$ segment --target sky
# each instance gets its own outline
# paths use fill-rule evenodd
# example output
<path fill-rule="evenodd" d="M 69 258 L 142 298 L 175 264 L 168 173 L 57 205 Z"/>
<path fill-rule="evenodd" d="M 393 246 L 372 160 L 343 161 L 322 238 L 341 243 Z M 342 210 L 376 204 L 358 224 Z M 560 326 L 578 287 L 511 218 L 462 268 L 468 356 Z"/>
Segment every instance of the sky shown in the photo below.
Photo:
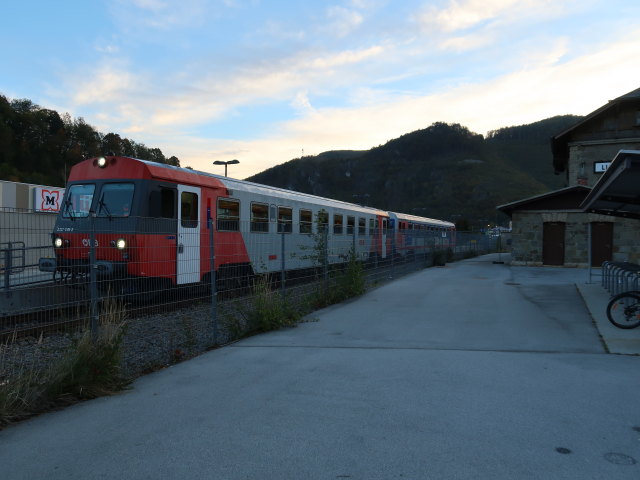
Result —
<path fill-rule="evenodd" d="M 79 117 L 103 133 L 116 133 L 179 158 L 182 166 L 220 174 L 224 167 L 211 165 L 216 160 L 238 159 L 241 164 L 229 166 L 229 176 L 244 178 L 302 155 L 314 155 L 330 150 L 365 150 L 439 121 L 458 123 L 481 135 L 496 128 L 525 124 L 562 114 L 586 115 L 608 101 L 640 87 L 640 2 L 633 0 L 343 0 L 328 1 L 232 0 L 21 0 L 3 4 L 0 37 L 0 93 L 10 99 L 26 98 L 41 106 Z"/>

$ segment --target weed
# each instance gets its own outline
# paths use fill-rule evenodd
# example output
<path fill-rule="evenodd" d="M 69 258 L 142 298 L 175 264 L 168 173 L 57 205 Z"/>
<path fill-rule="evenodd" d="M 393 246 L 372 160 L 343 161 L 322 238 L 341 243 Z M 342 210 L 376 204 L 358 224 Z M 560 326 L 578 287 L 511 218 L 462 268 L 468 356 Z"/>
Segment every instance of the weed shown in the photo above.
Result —
<path fill-rule="evenodd" d="M 27 365 L 24 361 L 11 363 L 7 357 L 8 342 L 0 346 L 0 366 L 2 366 L 2 374 L 0 378 L 0 427 L 24 415 L 40 402 L 46 388 L 48 371 L 44 368 L 39 368 Z M 9 364 L 11 368 L 6 368 Z"/>
<path fill-rule="evenodd" d="M 319 287 L 316 293 L 312 294 L 310 299 L 311 305 L 315 308 L 320 308 L 337 303 L 362 294 L 366 291 L 366 284 L 362 264 L 357 259 L 354 247 L 351 247 L 349 254 L 349 260 L 345 265 L 332 272 L 331 281 L 319 283 Z"/>
<path fill-rule="evenodd" d="M 255 278 L 252 288 L 253 292 L 253 305 L 244 313 L 250 330 L 256 332 L 264 332 L 281 328 L 295 326 L 301 319 L 303 315 L 301 311 L 292 307 L 282 296 L 280 292 L 272 288 L 272 283 L 267 275 L 262 275 Z"/>
<path fill-rule="evenodd" d="M 106 300 L 103 304 L 99 322 L 99 331 L 94 334 L 86 328 L 73 342 L 64 355 L 46 366 L 30 365 L 24 360 L 17 362 L 13 359 L 8 358 L 9 341 L 0 347 L 0 426 L 5 425 L 12 421 L 38 413 L 57 405 L 78 399 L 86 399 L 113 393 L 124 388 L 130 382 L 121 374 L 121 347 L 125 329 L 126 312 L 123 306 L 114 301 Z"/>
<path fill-rule="evenodd" d="M 53 367 L 48 390 L 48 394 L 52 399 L 70 397 L 81 399 L 95 398 L 99 396 L 111 394 L 123 388 L 130 382 L 121 375 L 121 350 L 126 324 L 126 310 L 122 304 L 107 298 L 103 303 L 99 321 L 99 331 L 95 334 L 86 329 L 69 350 L 62 360 Z"/>

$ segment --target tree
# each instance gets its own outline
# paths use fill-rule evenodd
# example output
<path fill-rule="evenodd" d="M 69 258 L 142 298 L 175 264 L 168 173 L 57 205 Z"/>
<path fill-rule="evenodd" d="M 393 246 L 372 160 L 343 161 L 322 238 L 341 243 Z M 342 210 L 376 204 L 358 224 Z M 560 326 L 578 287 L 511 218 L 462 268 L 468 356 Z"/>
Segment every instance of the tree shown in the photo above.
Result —
<path fill-rule="evenodd" d="M 119 135 L 114 133 L 107 133 L 102 139 L 102 153 L 107 154 L 111 153 L 114 155 L 124 155 L 123 141 Z"/>
<path fill-rule="evenodd" d="M 171 157 L 167 159 L 166 163 L 169 165 L 178 166 L 178 167 L 180 166 L 180 162 L 178 158 L 175 156 L 171 156 Z"/>

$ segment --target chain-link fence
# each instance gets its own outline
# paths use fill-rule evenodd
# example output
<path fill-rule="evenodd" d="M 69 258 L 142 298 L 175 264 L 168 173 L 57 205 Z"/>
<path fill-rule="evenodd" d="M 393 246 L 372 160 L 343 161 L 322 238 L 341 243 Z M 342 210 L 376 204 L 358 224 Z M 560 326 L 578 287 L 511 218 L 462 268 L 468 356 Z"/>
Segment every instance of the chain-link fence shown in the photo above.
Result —
<path fill-rule="evenodd" d="M 88 215 L 71 221 L 72 227 L 56 228 L 51 215 L 3 210 L 0 215 L 0 319 L 2 326 L 2 360 L 21 358 L 22 362 L 46 361 L 71 344 L 83 330 L 96 335 L 115 307 L 119 318 L 126 314 L 127 327 L 123 345 L 125 371 L 135 374 L 229 342 L 249 333 L 293 324 L 310 311 L 360 293 L 368 288 L 417 270 L 497 250 L 499 239 L 480 234 L 422 230 L 383 231 L 363 225 L 328 226 L 249 222 L 230 225 L 210 221 L 207 225 L 164 219 Z"/>

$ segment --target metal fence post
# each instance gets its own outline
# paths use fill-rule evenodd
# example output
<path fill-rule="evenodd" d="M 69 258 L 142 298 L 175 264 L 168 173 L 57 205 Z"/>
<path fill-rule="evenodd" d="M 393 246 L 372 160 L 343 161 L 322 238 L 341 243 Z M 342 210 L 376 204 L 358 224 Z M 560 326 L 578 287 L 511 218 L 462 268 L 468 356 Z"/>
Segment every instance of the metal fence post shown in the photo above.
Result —
<path fill-rule="evenodd" d="M 396 237 L 395 228 L 390 231 L 392 232 L 391 243 L 391 278 L 395 277 L 395 264 L 396 242 Z"/>
<path fill-rule="evenodd" d="M 285 234 L 284 230 L 281 234 L 281 295 L 282 301 L 284 301 L 286 292 L 285 289 Z"/>
<path fill-rule="evenodd" d="M 11 242 L 8 242 L 7 245 L 8 248 L 3 250 L 4 254 L 4 287 L 7 297 L 11 297 L 10 290 L 10 277 L 12 269 L 12 259 Z"/>
<path fill-rule="evenodd" d="M 95 219 L 95 212 L 90 212 L 89 219 L 90 223 L 89 244 L 90 295 L 90 329 L 93 340 L 97 339 L 99 318 L 98 303 L 97 280 L 96 250 Z"/>
<path fill-rule="evenodd" d="M 208 223 L 209 235 L 210 263 L 211 300 L 211 314 L 213 326 L 213 340 L 215 346 L 218 342 L 217 306 L 217 289 L 216 282 L 215 259 L 214 228 L 212 219 L 209 217 L 207 220 Z"/>
<path fill-rule="evenodd" d="M 328 248 L 328 224 L 323 233 L 324 237 L 323 256 L 323 274 L 324 288 L 326 292 L 328 285 L 328 265 L 329 261 Z"/>

